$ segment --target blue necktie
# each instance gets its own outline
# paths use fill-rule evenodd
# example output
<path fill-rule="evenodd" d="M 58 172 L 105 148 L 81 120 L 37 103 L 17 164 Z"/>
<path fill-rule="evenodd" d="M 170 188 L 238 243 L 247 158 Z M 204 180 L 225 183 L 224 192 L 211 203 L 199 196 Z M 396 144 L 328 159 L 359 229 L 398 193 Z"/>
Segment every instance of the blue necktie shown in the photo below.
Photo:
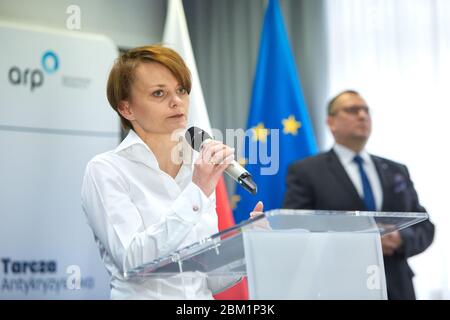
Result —
<path fill-rule="evenodd" d="M 363 167 L 363 164 L 364 160 L 358 155 L 356 155 L 353 160 L 358 166 L 362 182 L 363 187 L 364 199 L 363 199 L 366 206 L 367 210 L 371 211 L 375 211 L 376 209 L 375 201 L 372 189 L 369 180 Z"/>

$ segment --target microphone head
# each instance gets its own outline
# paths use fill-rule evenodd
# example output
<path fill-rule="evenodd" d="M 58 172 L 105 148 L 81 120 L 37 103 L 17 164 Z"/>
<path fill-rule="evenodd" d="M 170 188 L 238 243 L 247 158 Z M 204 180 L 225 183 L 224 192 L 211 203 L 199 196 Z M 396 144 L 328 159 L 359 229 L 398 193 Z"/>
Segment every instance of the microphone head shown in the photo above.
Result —
<path fill-rule="evenodd" d="M 208 139 L 212 139 L 212 137 L 205 131 L 197 127 L 193 126 L 188 129 L 185 134 L 185 137 L 187 141 L 193 149 L 199 152 L 201 145 L 204 141 Z"/>

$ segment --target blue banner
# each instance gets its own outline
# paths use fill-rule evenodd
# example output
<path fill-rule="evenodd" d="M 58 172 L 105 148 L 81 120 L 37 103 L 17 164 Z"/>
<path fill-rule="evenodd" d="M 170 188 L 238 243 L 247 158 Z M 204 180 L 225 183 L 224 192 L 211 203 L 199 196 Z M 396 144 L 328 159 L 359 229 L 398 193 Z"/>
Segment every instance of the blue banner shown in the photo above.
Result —
<path fill-rule="evenodd" d="M 248 129 L 244 145 L 244 156 L 240 161 L 252 175 L 254 180 L 258 187 L 258 192 L 255 197 L 242 188 L 237 186 L 236 194 L 233 198 L 235 219 L 237 223 L 248 218 L 258 200 L 263 200 L 265 211 L 282 207 L 285 190 L 285 179 L 288 165 L 294 161 L 315 154 L 317 150 L 316 143 L 292 53 L 287 36 L 278 0 L 270 0 L 265 15 L 258 60 L 247 127 Z"/>

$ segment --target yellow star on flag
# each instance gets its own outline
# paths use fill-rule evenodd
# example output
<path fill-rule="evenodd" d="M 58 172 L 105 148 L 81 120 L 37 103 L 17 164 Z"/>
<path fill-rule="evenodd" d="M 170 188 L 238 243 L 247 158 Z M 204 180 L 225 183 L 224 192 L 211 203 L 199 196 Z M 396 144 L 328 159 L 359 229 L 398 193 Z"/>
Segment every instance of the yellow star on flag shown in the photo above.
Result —
<path fill-rule="evenodd" d="M 248 160 L 245 158 L 241 158 L 237 161 L 241 166 L 245 166 L 247 164 Z"/>
<path fill-rule="evenodd" d="M 253 134 L 253 140 L 256 141 L 266 142 L 267 141 L 267 137 L 269 134 L 269 130 L 265 128 L 263 123 L 259 123 L 257 126 L 252 128 Z"/>
<path fill-rule="evenodd" d="M 297 135 L 298 131 L 298 129 L 302 126 L 301 122 L 297 121 L 296 120 L 294 115 L 292 115 L 287 118 L 288 119 L 283 119 L 282 122 L 284 127 L 283 132 L 286 134 L 290 134 Z"/>
<path fill-rule="evenodd" d="M 233 195 L 231 198 L 231 204 L 232 210 L 236 209 L 237 205 L 237 204 L 241 199 L 242 198 L 238 195 Z"/>

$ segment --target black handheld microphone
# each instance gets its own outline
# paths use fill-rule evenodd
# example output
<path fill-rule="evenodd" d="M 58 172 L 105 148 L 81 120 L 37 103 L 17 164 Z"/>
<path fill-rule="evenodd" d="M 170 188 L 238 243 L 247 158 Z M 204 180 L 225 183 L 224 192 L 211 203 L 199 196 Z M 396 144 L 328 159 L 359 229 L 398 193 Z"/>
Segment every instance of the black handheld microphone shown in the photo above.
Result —
<path fill-rule="evenodd" d="M 236 181 L 243 187 L 248 191 L 254 195 L 257 193 L 257 187 L 252 178 L 251 174 L 246 170 L 237 162 L 233 161 L 227 168 L 225 172 Z M 199 152 L 202 144 L 208 141 L 213 139 L 208 133 L 201 129 L 196 127 L 191 127 L 186 131 L 185 137 L 188 142 L 193 149 Z"/>

